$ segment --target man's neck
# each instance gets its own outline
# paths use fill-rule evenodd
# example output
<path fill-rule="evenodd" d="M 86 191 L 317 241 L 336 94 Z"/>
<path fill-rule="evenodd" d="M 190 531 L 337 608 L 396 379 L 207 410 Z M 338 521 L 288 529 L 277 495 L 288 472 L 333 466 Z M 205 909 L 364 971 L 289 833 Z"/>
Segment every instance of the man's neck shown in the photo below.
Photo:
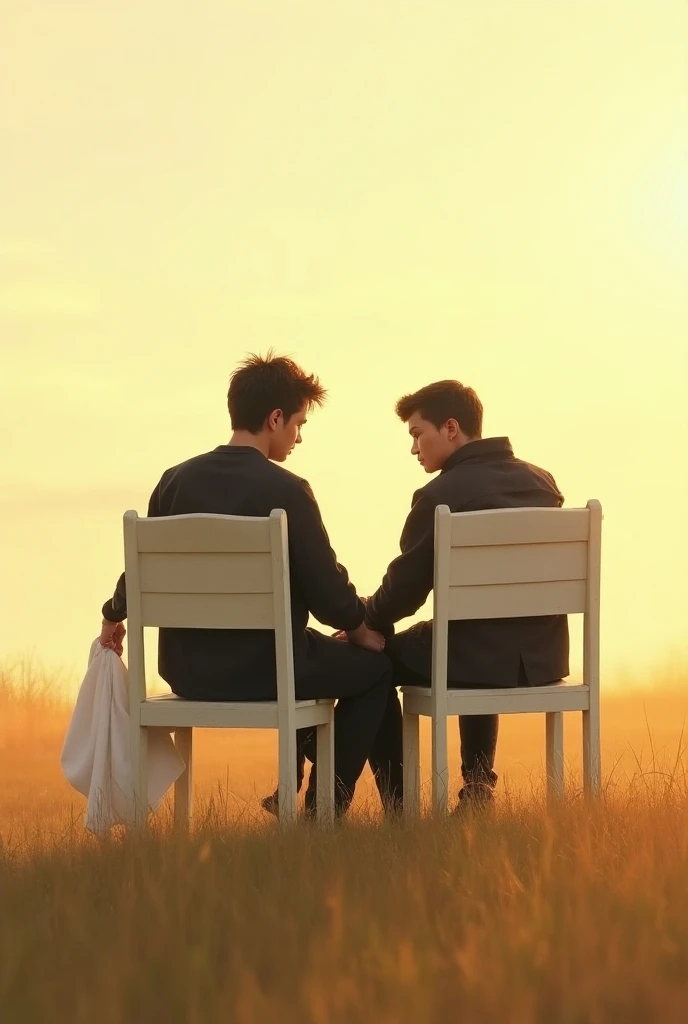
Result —
<path fill-rule="evenodd" d="M 448 455 L 442 467 L 443 468 L 449 460 L 455 456 L 457 452 L 462 450 L 467 445 L 482 439 L 480 436 L 472 437 L 464 437 L 456 443 L 452 450 Z"/>
<path fill-rule="evenodd" d="M 228 444 L 231 447 L 250 447 L 256 449 L 268 459 L 269 447 L 269 442 L 262 432 L 259 434 L 253 434 L 246 430 L 237 430 L 233 432 Z"/>
<path fill-rule="evenodd" d="M 482 440 L 481 434 L 476 436 L 472 437 L 465 436 L 460 443 L 456 449 L 459 450 L 467 445 L 472 443 L 476 441 Z"/>

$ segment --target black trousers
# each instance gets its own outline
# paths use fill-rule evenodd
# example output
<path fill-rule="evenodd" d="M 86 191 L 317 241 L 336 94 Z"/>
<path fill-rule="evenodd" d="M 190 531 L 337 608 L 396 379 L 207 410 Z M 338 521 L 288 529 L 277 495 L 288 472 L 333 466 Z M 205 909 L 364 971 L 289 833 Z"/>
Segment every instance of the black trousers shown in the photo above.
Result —
<path fill-rule="evenodd" d="M 464 786 L 479 783 L 494 788 L 497 781 L 494 765 L 497 744 L 499 719 L 497 715 L 459 716 L 459 726 L 461 749 L 461 769 Z M 401 760 L 402 712 L 396 688 L 388 701 L 373 749 L 377 761 L 378 783 L 381 793 L 386 792 L 389 804 L 400 804 L 403 798 L 403 778 Z M 430 678 L 411 670 L 401 659 L 400 654 L 407 641 L 405 634 L 401 633 L 389 638 L 386 643 L 386 652 L 393 664 L 393 683 L 395 688 L 406 685 L 430 687 Z M 471 688 L 470 683 L 453 684 L 462 688 Z"/>
<path fill-rule="evenodd" d="M 388 714 L 388 707 L 393 690 L 391 662 L 385 654 L 372 652 L 308 629 L 308 652 L 305 659 L 300 658 L 295 667 L 295 690 L 297 699 L 335 698 L 335 805 L 337 813 L 343 813 L 351 801 L 357 781 L 368 759 L 375 760 L 374 749 L 381 724 Z M 303 779 L 304 758 L 315 761 L 315 729 L 304 729 L 297 732 L 297 772 L 299 788 Z M 312 765 L 305 805 L 311 810 L 315 805 L 316 767 Z M 399 739 L 399 761 L 401 757 L 401 743 Z"/>
<path fill-rule="evenodd" d="M 385 812 L 399 812 L 403 804 L 402 708 L 396 686 L 429 686 L 431 680 L 414 672 L 400 663 L 394 663 L 393 686 L 390 686 L 384 710 L 368 756 Z M 477 783 L 494 788 L 497 781 L 494 765 L 497 744 L 499 719 L 497 715 L 459 716 L 459 726 L 461 749 L 461 769 L 464 786 L 459 797 L 465 796 L 465 788 Z M 299 788 L 303 777 L 304 756 L 315 759 L 315 746 L 311 730 L 300 730 L 305 734 L 299 747 Z M 306 798 L 306 807 L 313 808 L 315 800 L 315 772 L 312 768 Z"/>
<path fill-rule="evenodd" d="M 390 681 L 386 684 L 384 705 L 372 728 L 369 721 L 365 742 L 369 743 L 367 756 L 386 812 L 399 812 L 403 804 L 402 710 L 397 687 L 406 685 L 428 687 L 431 679 L 408 668 L 399 657 L 399 649 L 406 643 L 403 633 L 387 640 L 386 653 L 391 663 Z M 494 765 L 497 744 L 499 719 L 497 715 L 459 716 L 459 727 L 461 750 L 461 769 L 464 787 L 480 784 L 494 788 L 497 781 Z M 336 672 L 329 684 L 330 690 L 343 688 L 339 673 L 349 671 L 352 666 L 363 667 L 364 661 L 356 652 L 365 655 L 369 653 L 353 646 L 318 634 L 321 651 L 314 665 L 314 677 L 320 690 L 328 684 L 319 678 L 320 671 L 328 665 Z M 298 730 L 298 784 L 300 789 L 304 773 L 304 759 L 316 760 L 314 730 Z M 315 789 L 316 775 L 314 767 L 310 775 L 305 804 L 311 810 L 315 805 Z M 335 744 L 348 740 L 337 732 Z M 349 799 L 340 798 L 340 805 L 348 806 Z M 342 649 L 351 649 L 352 655 L 344 655 Z M 470 684 L 460 683 L 461 688 L 470 688 Z M 297 696 L 301 695 L 297 679 Z M 363 770 L 364 758 L 357 775 Z M 319 693 L 321 697 L 335 693 Z M 371 655 L 376 660 L 382 655 Z M 362 754 L 359 746 L 358 757 Z"/>

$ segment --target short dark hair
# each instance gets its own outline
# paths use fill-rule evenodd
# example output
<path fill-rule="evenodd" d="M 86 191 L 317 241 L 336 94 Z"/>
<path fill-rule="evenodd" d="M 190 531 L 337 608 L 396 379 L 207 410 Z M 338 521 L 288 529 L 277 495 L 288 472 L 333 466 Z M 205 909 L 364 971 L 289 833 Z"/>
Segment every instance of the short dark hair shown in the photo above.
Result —
<path fill-rule="evenodd" d="M 231 376 L 228 393 L 228 407 L 233 430 L 245 430 L 255 434 L 260 432 L 271 412 L 280 408 L 286 421 L 305 405 L 310 410 L 314 405 L 323 406 L 327 392 L 314 374 L 309 375 L 287 356 L 276 356 L 271 349 L 266 356 L 251 354 L 241 362 Z"/>
<path fill-rule="evenodd" d="M 403 422 L 407 422 L 414 413 L 419 412 L 424 419 L 432 423 L 438 429 L 451 418 L 456 420 L 463 433 L 470 438 L 480 437 L 482 432 L 483 406 L 474 390 L 454 380 L 444 380 L 427 385 L 416 392 L 402 397 L 396 404 L 396 413 Z"/>

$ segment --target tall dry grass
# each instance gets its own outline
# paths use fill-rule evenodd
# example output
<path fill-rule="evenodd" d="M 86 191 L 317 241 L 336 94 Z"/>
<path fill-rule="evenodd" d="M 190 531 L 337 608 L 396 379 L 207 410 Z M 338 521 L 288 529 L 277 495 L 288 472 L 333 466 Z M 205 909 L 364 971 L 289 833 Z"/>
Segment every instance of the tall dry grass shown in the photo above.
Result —
<path fill-rule="evenodd" d="M 684 1022 L 688 1017 L 688 788 L 684 765 L 682 731 L 688 697 L 679 677 L 666 689 L 605 700 L 605 794 L 597 806 L 586 806 L 578 791 L 577 723 L 567 733 L 571 756 L 568 800 L 552 816 L 545 813 L 541 792 L 542 724 L 523 719 L 504 723 L 500 753 L 502 778 L 495 816 L 489 819 L 381 823 L 370 779 L 364 780 L 352 820 L 326 833 L 305 824 L 283 833 L 257 809 L 257 799 L 274 781 L 274 740 L 269 734 L 201 734 L 198 745 L 197 813 L 191 837 L 175 835 L 165 806 L 145 836 L 115 835 L 104 841 L 85 834 L 80 823 L 83 802 L 71 794 L 59 772 L 59 750 L 69 714 L 52 686 L 19 694 L 15 674 L 0 675 L 0 1019 L 8 1024 L 52 1022 L 235 1024 L 481 1021 L 520 1022 Z"/>

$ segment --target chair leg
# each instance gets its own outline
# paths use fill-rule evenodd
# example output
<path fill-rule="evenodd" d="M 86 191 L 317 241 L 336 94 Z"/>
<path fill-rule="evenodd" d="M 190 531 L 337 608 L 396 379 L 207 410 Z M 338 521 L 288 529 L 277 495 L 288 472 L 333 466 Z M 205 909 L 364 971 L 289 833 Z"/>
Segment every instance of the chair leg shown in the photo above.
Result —
<path fill-rule="evenodd" d="M 316 818 L 319 825 L 331 824 L 334 819 L 335 778 L 334 773 L 334 706 L 330 706 L 327 724 L 317 725 L 317 747 L 316 756 L 317 774 L 316 797 Z"/>
<path fill-rule="evenodd" d="M 563 732 L 563 712 L 546 712 L 546 760 L 547 782 L 547 797 L 550 804 L 564 796 L 564 755 Z"/>
<path fill-rule="evenodd" d="M 193 729 L 190 727 L 176 728 L 174 738 L 175 746 L 186 767 L 175 783 L 174 794 L 174 824 L 176 828 L 188 829 L 190 819 L 192 811 L 193 793 Z"/>
<path fill-rule="evenodd" d="M 420 719 L 418 715 L 413 715 L 404 711 L 402 720 L 403 740 L 403 806 L 404 814 L 409 817 L 418 815 L 420 811 L 420 765 L 419 732 Z"/>
<path fill-rule="evenodd" d="M 600 730 L 600 718 L 599 705 L 591 705 L 590 709 L 582 712 L 583 738 L 583 778 L 584 792 L 586 796 L 599 796 L 601 781 L 601 753 Z"/>
<path fill-rule="evenodd" d="M 286 827 L 295 822 L 297 817 L 297 756 L 296 729 L 280 729 L 278 737 L 278 813 L 280 827 Z"/>
<path fill-rule="evenodd" d="M 448 785 L 449 781 L 447 739 L 447 719 L 445 715 L 431 720 L 432 742 L 432 804 L 434 813 L 446 812 L 448 799 Z"/>
<path fill-rule="evenodd" d="M 145 827 L 148 817 L 148 730 L 134 722 L 132 726 L 131 739 L 131 761 L 133 808 L 133 825 L 135 829 L 141 829 Z"/>

